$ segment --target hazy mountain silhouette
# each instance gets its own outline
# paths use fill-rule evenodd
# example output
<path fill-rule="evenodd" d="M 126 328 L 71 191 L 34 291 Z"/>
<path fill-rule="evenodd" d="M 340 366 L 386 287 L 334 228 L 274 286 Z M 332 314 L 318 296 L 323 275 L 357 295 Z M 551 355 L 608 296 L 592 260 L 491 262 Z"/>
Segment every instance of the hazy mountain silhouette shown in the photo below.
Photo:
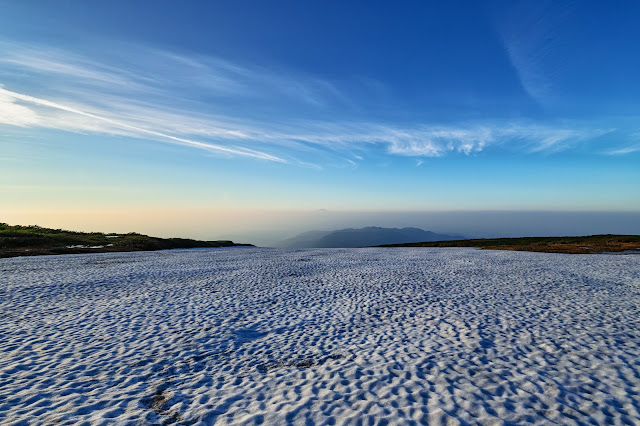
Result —
<path fill-rule="evenodd" d="M 385 244 L 399 244 L 417 242 L 455 240 L 465 238 L 458 235 L 451 235 L 439 234 L 417 228 L 398 228 L 364 227 L 366 228 L 355 229 L 351 228 L 333 231 L 311 231 L 300 234 L 292 238 L 284 240 L 274 244 L 275 247 L 292 248 L 327 248 L 350 247 L 358 247 L 373 246 Z"/>

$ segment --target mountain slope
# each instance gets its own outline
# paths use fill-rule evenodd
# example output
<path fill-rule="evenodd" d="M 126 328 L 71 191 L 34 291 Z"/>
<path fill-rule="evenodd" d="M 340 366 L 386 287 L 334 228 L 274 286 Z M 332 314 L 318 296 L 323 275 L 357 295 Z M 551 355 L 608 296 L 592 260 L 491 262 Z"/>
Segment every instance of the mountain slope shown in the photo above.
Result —
<path fill-rule="evenodd" d="M 460 239 L 460 236 L 440 234 L 416 228 L 398 228 L 364 227 L 366 228 L 355 229 L 351 228 L 333 231 L 314 231 L 306 232 L 297 236 L 280 242 L 274 245 L 275 247 L 294 248 L 327 248 L 350 247 L 362 247 L 386 244 L 402 244 L 416 242 L 453 240 Z"/>
<path fill-rule="evenodd" d="M 331 233 L 333 231 L 309 231 L 300 234 L 296 236 L 273 244 L 274 247 L 285 248 L 296 248 L 311 247 L 315 247 L 315 243 L 321 238 Z"/>
<path fill-rule="evenodd" d="M 62 254 L 97 253 L 110 252 L 147 251 L 168 249 L 243 246 L 250 246 L 250 244 L 237 244 L 231 241 L 224 240 L 218 241 L 203 241 L 181 238 L 162 238 L 152 237 L 136 233 L 120 234 L 88 233 L 46 228 L 37 226 L 11 226 L 5 223 L 0 223 L 0 258 L 20 256 Z"/>

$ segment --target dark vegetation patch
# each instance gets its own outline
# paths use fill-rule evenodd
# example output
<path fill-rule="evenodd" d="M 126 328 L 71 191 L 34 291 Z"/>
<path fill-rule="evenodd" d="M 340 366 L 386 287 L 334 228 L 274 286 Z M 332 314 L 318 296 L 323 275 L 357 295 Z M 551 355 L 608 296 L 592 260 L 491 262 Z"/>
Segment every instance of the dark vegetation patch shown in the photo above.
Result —
<path fill-rule="evenodd" d="M 609 252 L 635 251 L 640 249 L 640 235 L 619 235 L 608 234 L 600 235 L 569 237 L 530 237 L 486 239 L 472 239 L 413 243 L 385 245 L 379 247 L 477 247 L 482 249 L 524 251 L 558 253 L 583 254 Z"/>
<path fill-rule="evenodd" d="M 148 251 L 171 249 L 230 247 L 235 246 L 252 246 L 248 244 L 237 244 L 229 240 L 211 241 L 203 241 L 180 238 L 160 238 L 134 233 L 121 234 L 87 233 L 45 228 L 36 225 L 26 226 L 11 226 L 5 223 L 0 223 L 0 258 L 5 257 L 40 255 L 115 252 Z"/>
<path fill-rule="evenodd" d="M 141 399 L 139 403 L 141 407 L 152 410 L 157 416 L 162 416 L 162 420 L 159 422 L 152 422 L 155 424 L 174 424 L 180 421 L 181 417 L 178 412 L 174 412 L 169 409 L 170 402 L 172 398 L 171 392 L 167 392 L 168 384 L 163 384 L 158 387 L 153 395 L 146 396 Z"/>
<path fill-rule="evenodd" d="M 166 393 L 163 389 L 158 389 L 154 395 L 151 398 L 149 402 L 149 407 L 153 410 L 159 413 L 166 409 L 166 404 L 170 398 L 170 395 Z"/>

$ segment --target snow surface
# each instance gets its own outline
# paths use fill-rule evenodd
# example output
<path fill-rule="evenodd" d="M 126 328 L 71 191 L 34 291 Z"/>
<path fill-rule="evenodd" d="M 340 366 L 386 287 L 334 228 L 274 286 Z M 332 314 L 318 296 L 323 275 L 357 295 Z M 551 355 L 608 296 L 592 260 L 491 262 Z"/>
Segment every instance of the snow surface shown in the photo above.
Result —
<path fill-rule="evenodd" d="M 636 255 L 572 255 L 456 249 L 210 249 L 31 257 L 0 260 L 0 424 L 42 424 L 170 424 L 344 424 L 466 424 L 536 423 L 541 424 L 640 424 L 640 258 Z"/>

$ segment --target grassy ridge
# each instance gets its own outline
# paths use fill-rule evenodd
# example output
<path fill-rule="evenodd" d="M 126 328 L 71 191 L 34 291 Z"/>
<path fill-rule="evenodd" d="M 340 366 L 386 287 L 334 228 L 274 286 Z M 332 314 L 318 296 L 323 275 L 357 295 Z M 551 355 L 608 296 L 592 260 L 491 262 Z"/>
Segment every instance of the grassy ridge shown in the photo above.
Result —
<path fill-rule="evenodd" d="M 250 244 L 237 244 L 231 241 L 224 240 L 218 241 L 202 241 L 179 238 L 162 238 L 152 237 L 136 233 L 120 234 L 88 233 L 46 228 L 35 225 L 31 226 L 12 226 L 0 222 L 0 257 L 9 257 L 31 255 L 109 252 L 144 251 L 183 248 L 216 247 L 251 246 Z"/>
<path fill-rule="evenodd" d="M 640 235 L 617 235 L 608 234 L 602 235 L 570 237 L 532 237 L 510 238 L 480 239 L 457 240 L 385 245 L 380 247 L 476 247 L 484 249 L 525 251 L 582 254 L 605 252 L 619 252 L 629 250 L 640 250 Z"/>

